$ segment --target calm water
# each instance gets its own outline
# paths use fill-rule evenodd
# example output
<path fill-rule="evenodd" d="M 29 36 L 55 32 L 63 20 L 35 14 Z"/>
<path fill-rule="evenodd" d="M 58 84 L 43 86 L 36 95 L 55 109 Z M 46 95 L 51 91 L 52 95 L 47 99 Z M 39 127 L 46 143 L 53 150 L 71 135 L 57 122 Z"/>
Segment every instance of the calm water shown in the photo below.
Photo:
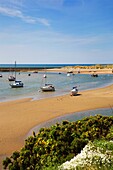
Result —
<path fill-rule="evenodd" d="M 35 100 L 44 98 L 57 96 L 60 95 L 69 94 L 73 86 L 77 85 L 79 90 L 79 91 L 96 88 L 103 87 L 108 85 L 113 84 L 113 75 L 111 74 L 104 74 L 100 75 L 97 77 L 91 77 L 91 75 L 83 74 L 75 74 L 68 77 L 66 73 L 58 74 L 60 73 L 46 73 L 47 75 L 47 82 L 50 83 L 54 84 L 56 91 L 54 92 L 47 92 L 45 93 L 40 91 L 40 87 L 44 84 L 44 77 L 43 79 L 44 72 L 32 73 L 30 73 L 31 75 L 32 76 L 28 76 L 29 72 L 17 73 L 17 79 L 22 81 L 24 83 L 24 87 L 19 89 L 11 88 L 9 84 L 12 83 L 8 81 L 8 76 L 11 74 L 7 72 L 3 72 L 2 74 L 3 76 L 4 77 L 0 78 L 0 102 L 22 98 L 31 97 Z"/>
<path fill-rule="evenodd" d="M 31 136 L 33 131 L 36 133 L 40 130 L 40 128 L 44 127 L 46 128 L 51 126 L 57 123 L 61 123 L 63 120 L 67 120 L 72 122 L 83 119 L 83 118 L 91 116 L 96 116 L 94 115 L 100 114 L 104 116 L 113 116 L 113 109 L 111 108 L 107 109 L 103 108 L 105 109 L 98 109 L 85 111 L 81 112 L 77 112 L 72 114 L 68 114 L 64 116 L 61 116 L 57 118 L 51 120 L 36 126 L 30 130 L 26 137 Z"/>

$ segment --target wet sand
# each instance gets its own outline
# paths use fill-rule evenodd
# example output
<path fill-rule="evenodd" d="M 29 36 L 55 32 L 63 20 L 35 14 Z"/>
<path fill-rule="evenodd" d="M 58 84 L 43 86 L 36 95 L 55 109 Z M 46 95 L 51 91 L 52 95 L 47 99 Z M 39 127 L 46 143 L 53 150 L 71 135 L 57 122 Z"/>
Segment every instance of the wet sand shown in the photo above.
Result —
<path fill-rule="evenodd" d="M 13 151 L 18 150 L 24 145 L 25 136 L 27 135 L 30 130 L 30 129 L 39 124 L 47 121 L 62 115 L 74 113 L 80 111 L 88 110 L 92 110 L 98 108 L 109 108 L 113 107 L 113 85 L 107 87 L 98 89 L 79 92 L 80 93 L 76 96 L 70 96 L 70 94 L 62 96 L 58 96 L 53 98 L 44 99 L 35 101 L 32 101 L 32 99 L 24 99 L 6 102 L 1 102 L 0 105 L 0 168 L 1 166 L 1 162 L 5 155 L 11 155 Z"/>

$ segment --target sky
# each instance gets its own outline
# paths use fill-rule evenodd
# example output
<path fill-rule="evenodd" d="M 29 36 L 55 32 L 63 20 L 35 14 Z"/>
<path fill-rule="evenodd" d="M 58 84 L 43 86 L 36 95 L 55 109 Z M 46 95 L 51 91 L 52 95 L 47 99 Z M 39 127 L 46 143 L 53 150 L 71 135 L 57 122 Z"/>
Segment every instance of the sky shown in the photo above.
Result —
<path fill-rule="evenodd" d="M 18 64 L 25 63 L 37 64 L 50 63 L 55 63 L 62 64 L 60 63 L 87 64 L 113 64 L 113 0 L 0 0 L 0 64 L 7 63 L 12 64 L 16 61 Z"/>

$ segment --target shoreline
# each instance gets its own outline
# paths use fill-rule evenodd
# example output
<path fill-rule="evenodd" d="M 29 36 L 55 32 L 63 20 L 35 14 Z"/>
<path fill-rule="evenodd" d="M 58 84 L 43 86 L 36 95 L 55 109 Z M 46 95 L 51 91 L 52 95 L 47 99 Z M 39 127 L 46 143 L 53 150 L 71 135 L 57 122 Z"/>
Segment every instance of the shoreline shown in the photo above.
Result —
<path fill-rule="evenodd" d="M 75 74 L 81 73 L 82 74 L 93 74 L 91 73 L 96 72 L 98 74 L 112 74 L 113 72 L 113 65 L 110 65 L 112 66 L 107 68 L 107 66 L 103 68 L 96 66 L 97 65 L 91 66 L 81 66 L 77 65 L 79 66 L 66 66 L 58 68 L 56 67 L 57 68 L 52 67 L 54 68 L 46 68 L 46 71 L 53 72 L 62 72 L 62 73 L 66 72 L 64 73 L 69 72 L 73 72 Z M 16 71 L 19 72 L 27 72 L 36 73 L 45 71 L 45 67 L 43 68 L 16 68 Z M 11 71 L 10 69 L 12 68 L 0 68 L 0 69 L 2 73 L 6 72 L 10 72 Z M 13 68 L 12 71 L 15 71 L 15 68 Z"/>
<path fill-rule="evenodd" d="M 49 98 L 38 100 L 32 100 L 32 98 L 28 98 L 11 101 L 3 102 L 0 103 L 0 135 L 1 133 L 0 142 L 0 165 L 1 163 L 4 155 L 11 155 L 13 151 L 18 150 L 22 147 L 23 147 L 26 134 L 35 126 L 50 120 L 67 114 L 71 114 L 77 112 L 91 110 L 99 108 L 109 108 L 113 107 L 113 85 L 97 89 L 82 91 L 81 90 L 77 96 L 70 96 L 70 94 Z"/>
<path fill-rule="evenodd" d="M 111 68 L 106 68 L 102 69 L 98 68 L 99 69 L 95 68 L 83 68 L 77 67 L 79 68 L 75 67 L 77 68 L 69 67 L 64 67 L 57 69 L 58 68 L 48 69 L 47 70 L 47 71 L 52 72 L 57 72 L 62 73 L 63 72 L 64 73 L 69 72 L 73 72 L 75 74 L 94 74 L 92 73 L 101 74 L 113 74 L 113 69 Z"/>

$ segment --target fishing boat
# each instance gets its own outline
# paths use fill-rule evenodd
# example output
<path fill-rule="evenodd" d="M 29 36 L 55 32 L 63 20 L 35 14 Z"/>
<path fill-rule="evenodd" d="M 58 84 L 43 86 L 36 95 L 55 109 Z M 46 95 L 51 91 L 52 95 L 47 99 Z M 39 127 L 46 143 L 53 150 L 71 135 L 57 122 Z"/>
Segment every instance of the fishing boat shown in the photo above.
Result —
<path fill-rule="evenodd" d="M 73 86 L 73 89 L 71 91 L 71 96 L 76 96 L 78 92 L 78 89 L 76 85 L 74 88 Z"/>
<path fill-rule="evenodd" d="M 25 85 L 21 82 L 23 81 L 17 80 L 16 79 L 16 60 L 15 62 L 15 80 L 13 84 L 11 84 L 9 85 L 13 88 L 20 88 L 24 86 Z"/>

